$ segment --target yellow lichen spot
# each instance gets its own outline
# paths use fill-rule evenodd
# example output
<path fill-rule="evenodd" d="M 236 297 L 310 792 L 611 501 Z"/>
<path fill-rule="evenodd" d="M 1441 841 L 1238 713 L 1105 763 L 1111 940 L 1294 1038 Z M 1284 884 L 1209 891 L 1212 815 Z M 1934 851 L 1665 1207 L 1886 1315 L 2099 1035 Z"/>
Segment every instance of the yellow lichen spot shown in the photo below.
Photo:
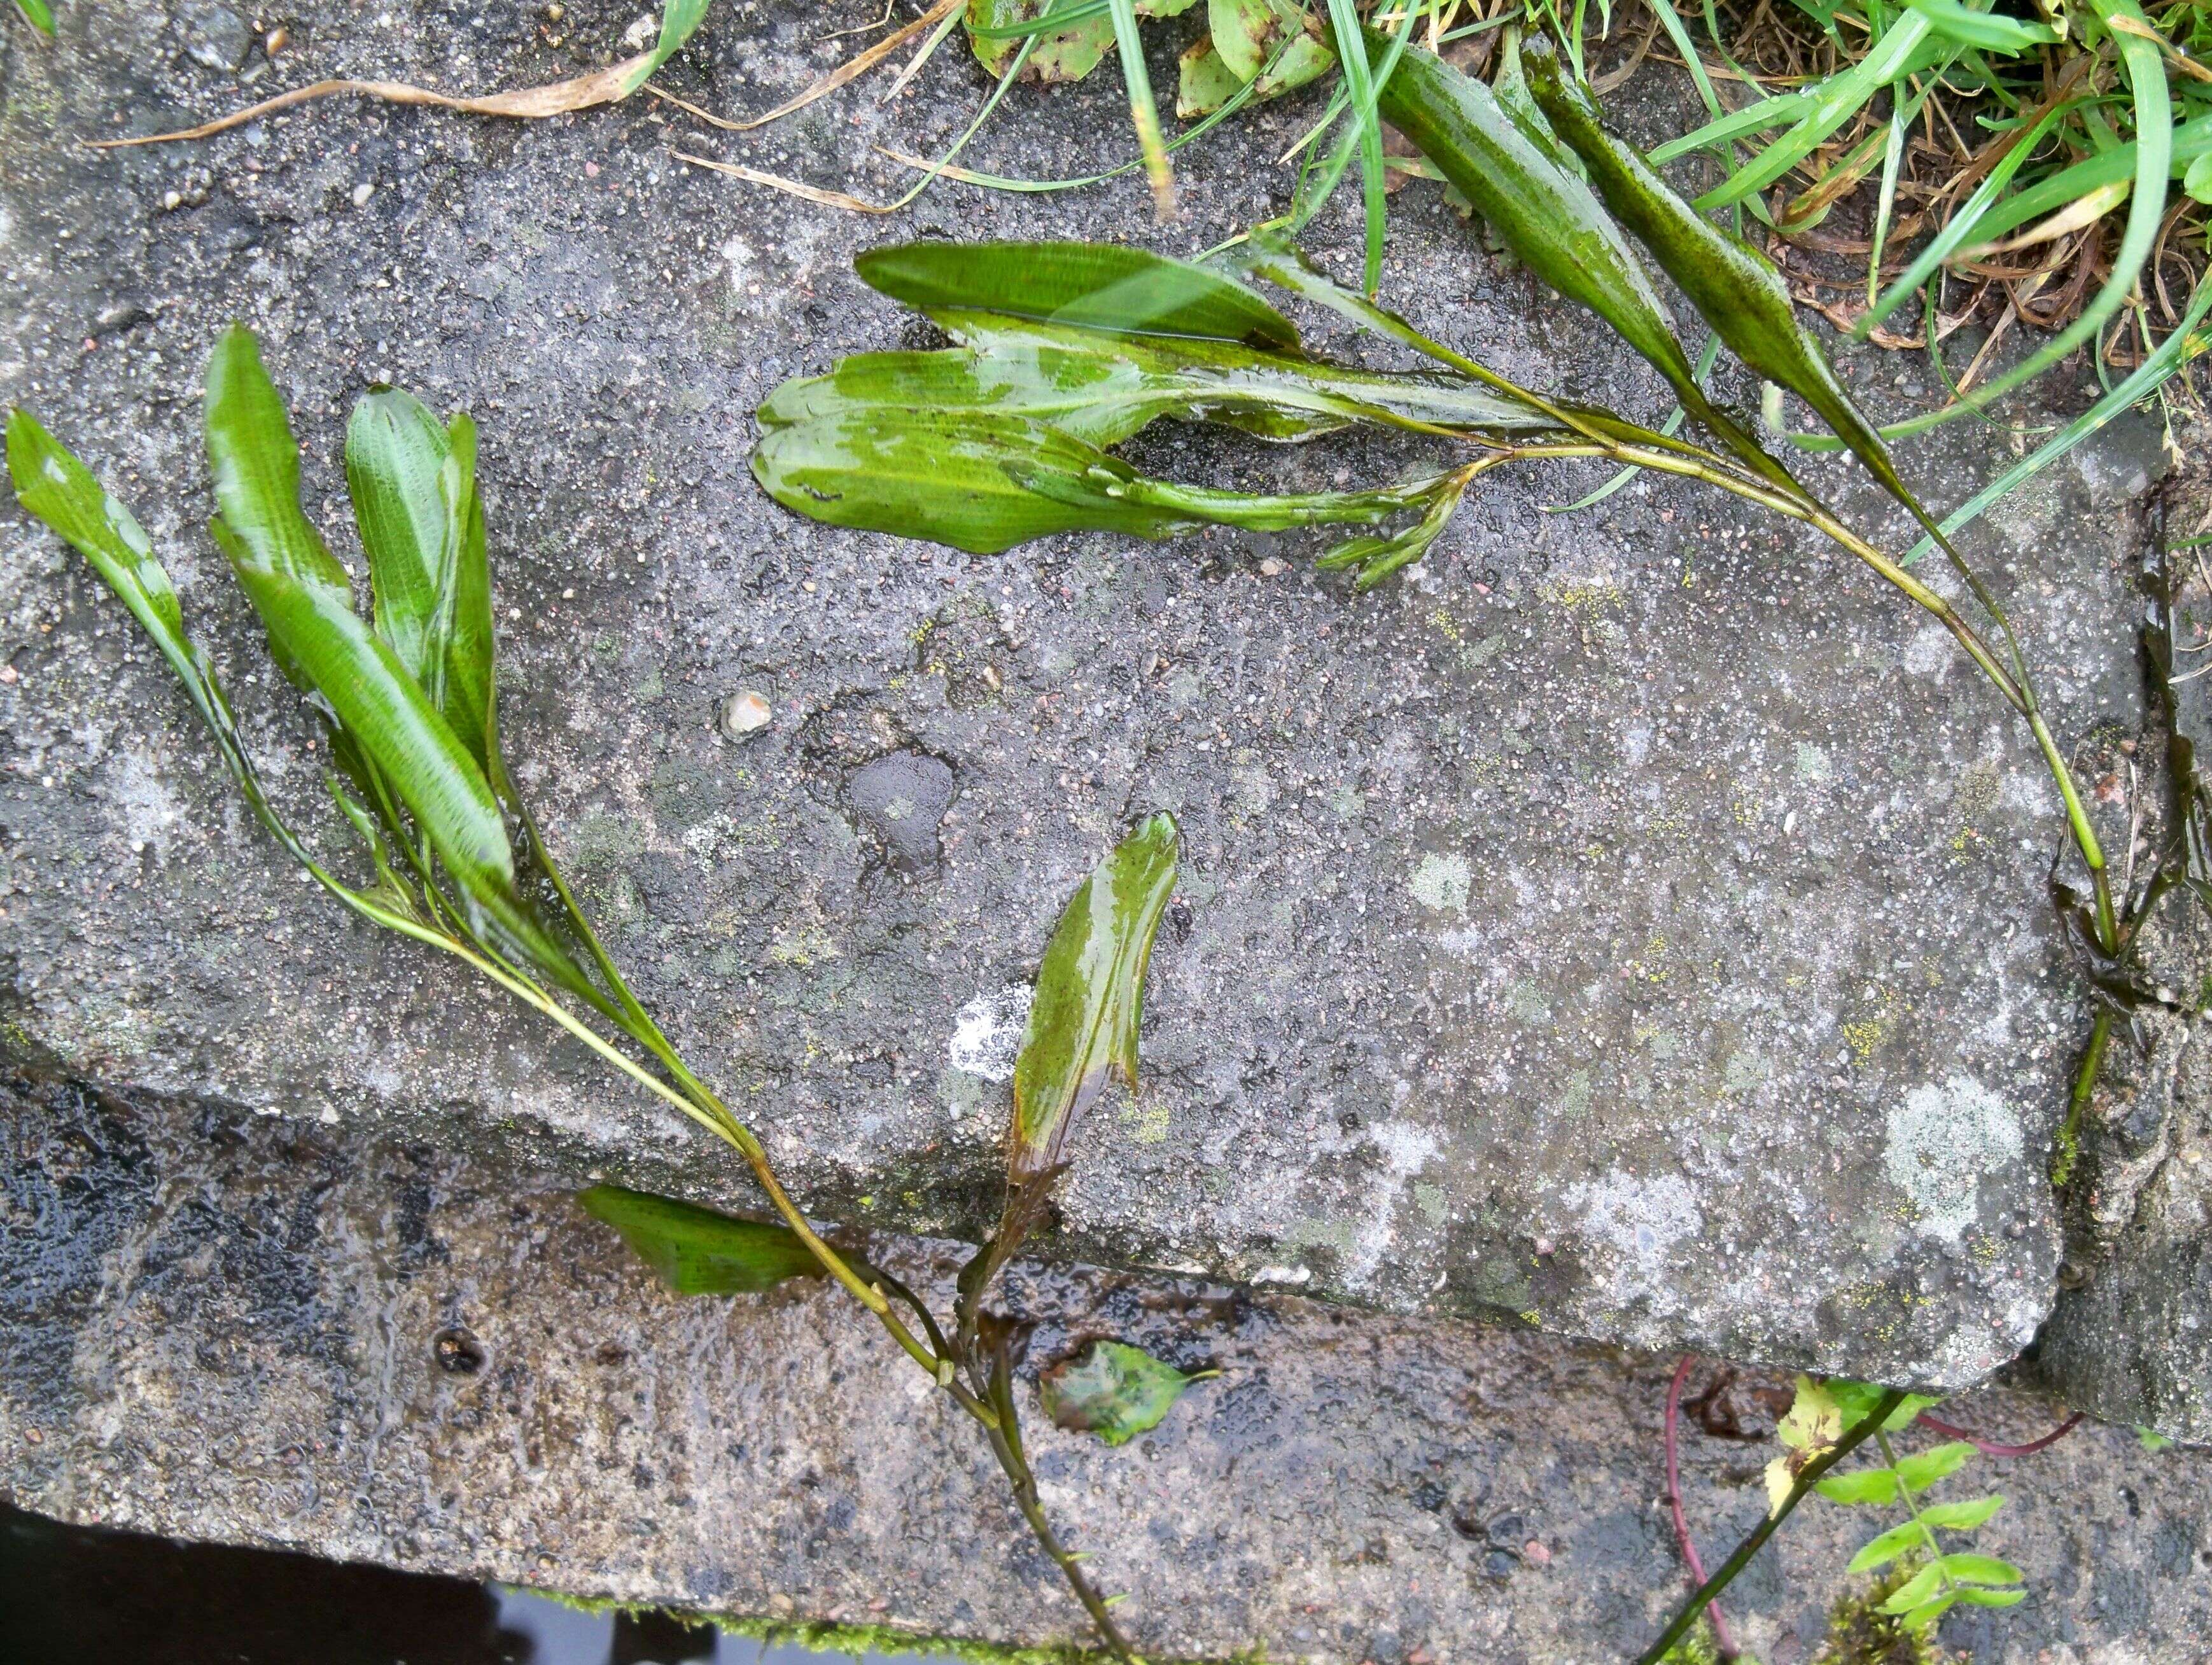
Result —
<path fill-rule="evenodd" d="M 1139 1145 L 1155 1145 L 1165 1143 L 1170 1133 L 1171 1113 L 1165 1103 L 1156 1101 L 1132 1105 L 1122 1110 L 1121 1121 L 1130 1128 L 1131 1139 Z"/>

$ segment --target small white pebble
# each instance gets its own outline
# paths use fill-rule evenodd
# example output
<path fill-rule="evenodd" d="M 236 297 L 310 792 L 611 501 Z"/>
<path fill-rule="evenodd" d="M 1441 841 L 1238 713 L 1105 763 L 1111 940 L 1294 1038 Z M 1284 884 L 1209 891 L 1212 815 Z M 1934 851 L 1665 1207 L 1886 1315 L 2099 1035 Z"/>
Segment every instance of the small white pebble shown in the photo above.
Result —
<path fill-rule="evenodd" d="M 1258 564 L 1258 570 L 1262 576 L 1271 578 L 1278 576 L 1285 570 L 1285 563 L 1276 557 L 1269 556 L 1261 560 Z"/>
<path fill-rule="evenodd" d="M 161 200 L 162 208 L 167 211 L 173 211 L 181 206 L 184 200 L 180 191 L 171 190 L 163 194 Z"/>
<path fill-rule="evenodd" d="M 733 694 L 724 704 L 721 720 L 724 732 L 732 738 L 744 738 L 769 726 L 773 720 L 772 708 L 767 698 L 755 690 L 744 690 Z"/>
<path fill-rule="evenodd" d="M 373 182 L 364 181 L 355 187 L 351 194 L 351 200 L 356 208 L 365 207 L 374 192 L 375 187 Z"/>

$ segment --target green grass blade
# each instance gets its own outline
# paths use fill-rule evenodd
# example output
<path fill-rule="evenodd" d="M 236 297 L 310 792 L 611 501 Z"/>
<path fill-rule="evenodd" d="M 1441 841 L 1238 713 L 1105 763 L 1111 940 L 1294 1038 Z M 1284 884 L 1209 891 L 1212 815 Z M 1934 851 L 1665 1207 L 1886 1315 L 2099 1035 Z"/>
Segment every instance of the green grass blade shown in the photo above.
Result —
<path fill-rule="evenodd" d="M 1164 222 L 1174 217 L 1175 186 L 1136 15 L 1134 0 L 1111 0 L 1110 11 L 1131 113 L 1153 193 L 1156 217 Z"/>
<path fill-rule="evenodd" d="M 1652 149 L 1648 158 L 1656 167 L 1697 150 L 1794 123 L 1813 107 L 1815 100 L 1812 92 L 1802 91 L 1761 100 Z"/>
<path fill-rule="evenodd" d="M 1920 68 L 1929 45 L 1930 24 L 1921 14 L 1908 12 L 1895 21 L 1863 59 L 1812 89 L 1802 115 L 1787 134 L 1773 143 L 1713 191 L 1698 198 L 1696 206 L 1705 210 L 1724 206 L 1760 191 L 1809 155 L 1838 127 L 1865 106 L 1879 90 Z M 1932 58 L 1947 63 L 1959 49 L 1938 45 Z"/>
<path fill-rule="evenodd" d="M 1328 0 L 1331 23 L 1349 100 L 1349 118 L 1357 143 L 1361 167 L 1364 232 L 1364 289 L 1370 296 L 1377 290 L 1385 232 L 1387 201 L 1382 137 L 1376 111 L 1376 84 L 1354 0 Z M 1405 0 L 1401 32 L 1410 30 L 1415 9 L 1411 0 Z"/>
<path fill-rule="evenodd" d="M 125 604 L 167 663 L 214 740 L 226 767 L 258 819 L 293 856 L 312 868 L 314 865 L 296 836 L 276 814 L 248 756 L 234 716 L 204 647 L 185 632 L 177 594 L 146 533 L 127 507 L 106 491 L 82 463 L 27 412 L 17 408 L 9 413 L 6 430 L 7 460 L 15 491 L 22 507 L 80 552 Z"/>
<path fill-rule="evenodd" d="M 1971 9 L 1960 0 L 1904 0 L 1907 9 L 1926 19 L 1936 35 L 1974 49 L 2017 55 L 2059 41 L 2061 36 L 2047 24 L 2026 22 L 2012 17 Z"/>
<path fill-rule="evenodd" d="M 713 0 L 666 0 L 656 44 L 644 63 L 625 76 L 617 97 L 627 97 L 659 70 L 672 55 L 682 47 L 702 24 Z"/>
<path fill-rule="evenodd" d="M 2025 361 L 1974 391 L 1970 405 L 1979 409 L 2039 375 L 2096 336 L 2126 302 L 2158 240 L 2166 204 L 2167 185 L 2175 158 L 2170 88 L 2159 46 L 2153 40 L 2115 30 L 2114 38 L 2130 85 L 2135 128 L 2133 180 L 2129 214 L 2107 281 L 2081 314 Z M 2148 29 L 2136 0 L 2087 0 L 2100 18 L 2124 17 Z M 1966 407 L 1950 407 L 1942 414 L 1947 420 L 1966 413 Z"/>
<path fill-rule="evenodd" d="M 2067 425 L 2036 451 L 2014 464 L 1942 521 L 1942 532 L 1952 537 L 2021 484 L 2063 457 L 2117 416 L 2154 395 L 2172 377 L 2212 347 L 2212 337 L 2197 333 L 2212 307 L 2212 283 L 2200 282 L 2178 327 L 2120 386 Z M 1924 537 L 1903 559 L 1901 564 L 1911 566 L 1934 548 L 1934 540 Z"/>
<path fill-rule="evenodd" d="M 1907 297 L 1924 285 L 1950 256 L 1972 236 L 1985 211 L 1998 197 L 2052 127 L 2080 105 L 2080 100 L 2067 100 L 2045 113 L 2005 155 L 1883 295 L 1854 328 L 1854 336 L 1863 340 Z"/>
<path fill-rule="evenodd" d="M 53 15 L 45 0 L 15 0 L 16 9 L 29 24 L 50 39 L 56 35 L 56 26 Z"/>
<path fill-rule="evenodd" d="M 968 32 L 975 39 L 1012 39 L 1055 33 L 1110 15 L 1111 0 L 1073 0 L 1028 20 L 995 24 L 969 22 Z"/>

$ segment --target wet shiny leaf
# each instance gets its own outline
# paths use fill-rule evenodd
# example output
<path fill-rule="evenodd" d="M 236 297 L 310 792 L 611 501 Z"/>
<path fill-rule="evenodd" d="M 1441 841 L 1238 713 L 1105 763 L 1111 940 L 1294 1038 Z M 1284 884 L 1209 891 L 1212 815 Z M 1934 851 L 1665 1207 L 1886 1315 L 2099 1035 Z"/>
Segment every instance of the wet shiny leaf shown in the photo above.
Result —
<path fill-rule="evenodd" d="M 175 591 L 147 535 L 126 506 L 106 492 L 82 463 L 27 412 L 18 409 L 10 411 L 6 429 L 6 455 L 14 489 L 21 505 L 82 555 L 125 605 L 163 656 L 215 740 L 222 757 L 256 815 L 291 853 L 305 862 L 307 853 L 289 828 L 277 817 L 245 750 L 234 716 L 204 647 L 187 635 Z"/>
<path fill-rule="evenodd" d="M 1151 816 L 1112 851 L 1077 890 L 1064 910 L 1043 958 L 1013 1081 L 1014 1103 L 1008 1151 L 1009 1181 L 1022 1187 L 1055 1169 L 1070 1129 L 1117 1069 L 1133 1092 L 1137 1085 L 1142 987 L 1154 936 L 1176 878 L 1181 838 L 1173 817 L 1164 813 Z"/>
<path fill-rule="evenodd" d="M 679 1200 L 611 1185 L 599 1185 L 579 1193 L 576 1200 L 586 1212 L 616 1229 L 637 1256 L 650 1265 L 674 1293 L 688 1296 L 757 1293 L 794 1277 L 821 1275 L 822 1267 L 802 1241 L 786 1225 L 738 1218 Z"/>
<path fill-rule="evenodd" d="M 1531 41 L 1527 54 L 1531 88 L 1561 139 L 1582 156 L 1604 202 L 1643 242 L 1731 350 L 1755 374 L 1803 398 L 1891 494 L 1927 526 L 1934 524 L 1899 477 L 1880 436 L 1857 410 L 1816 340 L 1797 318 L 1786 286 L 1770 260 L 1750 246 L 1711 222 L 1671 189 L 1636 149 L 1607 131 L 1589 88 L 1570 78 L 1548 43 Z"/>
<path fill-rule="evenodd" d="M 1294 325 L 1252 290 L 1207 269 L 1119 245 L 1076 242 L 956 242 L 934 240 L 876 248 L 856 256 L 855 269 L 863 280 L 883 294 L 926 312 L 952 308 L 993 312 L 1109 331 L 1250 342 L 1253 345 L 1295 350 L 1300 343 Z"/>
<path fill-rule="evenodd" d="M 1028 417 L 1102 448 L 1117 444 L 1161 416 L 1225 423 L 1275 441 L 1304 441 L 1360 422 L 1468 433 L 1529 434 L 1553 427 L 1539 415 L 1457 374 L 1377 372 L 1263 351 L 1238 343 L 1157 337 L 1115 337 L 996 314 L 943 311 L 939 323 L 975 351 L 870 354 L 844 359 L 827 375 L 785 383 L 758 410 L 763 428 L 783 427 L 849 410 L 975 411 Z"/>
<path fill-rule="evenodd" d="M 1094 1433 L 1109 1446 L 1117 1446 L 1158 1425 L 1197 1375 L 1185 1375 L 1134 1346 L 1117 1341 L 1100 1340 L 1092 1342 L 1082 1354 L 1049 1367 L 1039 1376 L 1039 1395 L 1043 1408 L 1055 1425 L 1066 1430 Z"/>
<path fill-rule="evenodd" d="M 1366 491 L 1263 495 L 1183 486 L 1139 474 L 1127 464 L 1058 429 L 1025 418 L 975 413 L 882 410 L 859 406 L 765 432 L 751 461 L 755 477 L 780 503 L 818 521 L 929 539 L 975 553 L 994 553 L 1036 538 L 1073 531 L 1114 532 L 1157 540 L 1212 523 L 1267 532 L 1321 524 L 1373 524 L 1431 501 L 1433 480 Z"/>
<path fill-rule="evenodd" d="M 206 439 L 220 514 L 210 528 L 264 626 L 273 655 L 292 679 L 325 703 L 337 729 L 398 796 L 460 892 L 464 907 L 542 966 L 569 981 L 579 975 L 519 896 L 507 833 L 486 774 L 391 647 L 355 611 L 349 580 L 299 507 L 297 451 L 284 410 L 250 332 L 234 325 L 219 342 L 207 372 Z"/>
<path fill-rule="evenodd" d="M 349 424 L 345 458 L 349 487 L 370 574 L 375 627 L 489 778 L 494 772 L 493 683 L 494 633 L 482 506 L 476 483 L 476 429 L 466 413 L 456 415 L 449 430 L 419 400 L 399 390 L 380 387 L 356 402 Z"/>
<path fill-rule="evenodd" d="M 1409 48 L 1380 94 L 1382 116 L 1413 142 L 1528 268 L 1557 292 L 1594 310 L 1665 377 L 1686 410 L 1725 441 L 1745 462 L 1779 484 L 1790 477 L 1746 430 L 1705 398 L 1648 276 L 1614 221 L 1583 179 L 1566 168 L 1503 106 L 1487 88 L 1419 48 Z M 1522 47 L 1532 83 L 1540 65 L 1539 35 Z M 1387 46 L 1387 39 L 1370 28 L 1366 31 L 1370 53 Z"/>

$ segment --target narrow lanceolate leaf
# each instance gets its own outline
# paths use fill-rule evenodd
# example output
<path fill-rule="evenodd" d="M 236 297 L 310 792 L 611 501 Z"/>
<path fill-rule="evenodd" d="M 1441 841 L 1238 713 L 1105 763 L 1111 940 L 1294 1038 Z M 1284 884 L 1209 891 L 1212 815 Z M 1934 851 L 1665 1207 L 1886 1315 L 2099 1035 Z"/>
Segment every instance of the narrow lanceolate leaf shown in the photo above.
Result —
<path fill-rule="evenodd" d="M 1296 350 L 1300 341 L 1291 323 L 1250 289 L 1205 268 L 1119 245 L 1073 242 L 956 242 L 934 240 L 866 250 L 854 259 L 856 272 L 877 290 L 926 313 L 950 307 L 992 312 L 1120 333 L 1166 335 L 1249 343 L 1256 346 Z"/>
<path fill-rule="evenodd" d="M 220 515 L 211 528 L 265 627 L 274 655 L 295 681 L 325 702 L 337 725 L 389 782 L 472 908 L 524 941 L 538 938 L 515 891 L 512 854 L 505 828 L 484 773 L 391 647 L 355 611 L 347 578 L 299 507 L 297 451 L 281 400 L 264 368 L 253 336 L 235 325 L 219 342 L 207 374 L 207 441 Z"/>
<path fill-rule="evenodd" d="M 626 97 L 649 79 L 702 26 L 713 0 L 666 0 L 656 42 L 651 52 L 623 76 L 618 96 Z"/>
<path fill-rule="evenodd" d="M 375 627 L 489 779 L 493 773 L 493 624 L 481 502 L 476 485 L 476 429 L 465 412 L 447 428 L 411 394 L 383 387 L 356 402 L 347 431 L 346 471 L 358 527 L 369 566 Z"/>
<path fill-rule="evenodd" d="M 28 23 L 49 38 L 55 36 L 56 27 L 54 17 L 46 0 L 15 0 L 16 8 Z"/>
<path fill-rule="evenodd" d="M 738 1218 L 682 1201 L 611 1185 L 598 1185 L 578 1194 L 577 1201 L 592 1216 L 616 1228 L 633 1251 L 653 1269 L 673 1292 L 686 1296 L 761 1293 L 793 1277 L 819 1275 L 823 1268 L 803 1242 L 786 1225 Z"/>
<path fill-rule="evenodd" d="M 1421 149 L 1522 261 L 1553 290 L 1594 310 L 1665 377 L 1686 410 L 1726 441 L 1747 464 L 1779 484 L 1789 477 L 1743 428 L 1705 398 L 1648 276 L 1619 228 L 1585 182 L 1562 166 L 1506 112 L 1487 88 L 1418 48 L 1409 48 L 1379 94 L 1380 113 Z M 1370 51 L 1388 49 L 1388 38 L 1368 29 Z M 1538 41 L 1532 39 L 1523 49 L 1533 76 Z"/>
<path fill-rule="evenodd" d="M 1117 1068 L 1132 1091 L 1136 1089 L 1143 982 L 1154 936 L 1176 878 L 1180 840 L 1175 819 L 1164 813 L 1150 817 L 1117 846 L 1079 886 L 1064 910 L 1043 959 L 1014 1077 L 1014 1105 L 1009 1139 L 1009 1176 L 1014 1186 L 1025 1185 L 1057 1168 L 1068 1132 Z"/>
<path fill-rule="evenodd" d="M 751 460 L 755 477 L 780 503 L 818 521 L 933 540 L 974 553 L 994 553 L 1036 538 L 1073 531 L 1113 532 L 1158 540 L 1210 523 L 1268 532 L 1321 524 L 1373 524 L 1429 501 L 1433 481 L 1365 491 L 1262 495 L 1188 487 L 1139 474 L 1125 463 L 1054 428 L 1019 417 L 983 414 L 851 408 L 765 433 Z"/>
<path fill-rule="evenodd" d="M 1669 187 L 1634 147 L 1607 131 L 1589 88 L 1568 77 L 1556 54 L 1540 39 L 1530 42 L 1527 55 L 1531 88 L 1560 138 L 1582 157 L 1605 204 L 1643 242 L 1731 350 L 1755 374 L 1803 398 L 1896 499 L 1931 530 L 1936 525 L 1898 474 L 1882 440 L 1856 409 L 1814 337 L 1798 320 L 1786 286 L 1771 262 L 1745 242 L 1708 221 Z"/>
<path fill-rule="evenodd" d="M 7 459 L 15 491 L 23 507 L 80 552 L 119 597 L 165 658 L 215 741 L 226 766 L 264 825 L 298 859 L 307 863 L 307 854 L 291 829 L 276 816 L 246 750 L 232 710 L 204 647 L 185 633 L 178 597 L 146 534 L 128 507 L 105 490 L 82 462 L 26 410 L 12 410 L 5 430 Z"/>
<path fill-rule="evenodd" d="M 1118 1446 L 1159 1425 L 1191 1382 L 1213 1372 L 1186 1375 L 1133 1346 L 1119 1341 L 1102 1340 L 1092 1342 L 1082 1353 L 1049 1367 L 1039 1376 L 1040 1402 L 1051 1419 L 1062 1429 L 1095 1433 L 1109 1446 Z"/>
<path fill-rule="evenodd" d="M 1362 423 L 1458 434 L 1526 434 L 1555 429 L 1550 420 L 1463 377 L 1436 374 L 1376 372 L 1224 343 L 1187 338 L 1115 337 L 998 314 L 945 311 L 933 315 L 950 334 L 975 350 L 860 355 L 841 361 L 828 375 L 785 382 L 757 410 L 763 428 L 784 427 L 850 410 L 966 411 L 1024 416 L 1103 448 L 1113 447 L 1161 417 L 1225 423 L 1270 440 L 1297 442 Z"/>

